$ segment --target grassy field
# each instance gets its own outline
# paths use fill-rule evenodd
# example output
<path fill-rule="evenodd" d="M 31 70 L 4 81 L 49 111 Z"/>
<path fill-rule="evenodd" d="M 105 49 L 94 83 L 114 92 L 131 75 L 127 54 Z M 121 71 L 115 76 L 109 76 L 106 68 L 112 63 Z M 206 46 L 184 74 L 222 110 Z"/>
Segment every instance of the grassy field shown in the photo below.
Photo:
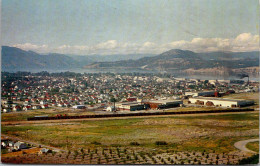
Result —
<path fill-rule="evenodd" d="M 259 153 L 259 141 L 255 142 L 251 142 L 246 145 L 247 148 L 251 150 Z"/>
<path fill-rule="evenodd" d="M 34 125 L 14 126 L 2 126 L 2 133 L 5 134 L 17 136 L 26 139 L 26 132 L 28 129 L 28 138 L 29 140 L 64 149 L 72 149 L 103 147 L 128 147 L 137 148 L 158 149 L 156 150 L 165 149 L 183 151 L 203 151 L 230 152 L 236 150 L 233 144 L 237 141 L 253 138 L 258 138 L 259 122 L 259 113 L 247 112 L 249 113 L 235 114 L 209 115 L 205 116 L 196 115 L 198 116 L 181 116 L 136 118 L 126 119 L 104 120 L 106 119 L 91 121 L 78 121 L 67 123 L 47 123 Z M 159 146 L 154 143 L 157 141 L 164 141 L 168 144 Z M 133 145 L 129 146 L 131 142 L 139 142 L 139 146 Z"/>
<path fill-rule="evenodd" d="M 28 117 L 32 117 L 37 116 L 47 115 L 51 117 L 51 116 L 55 116 L 58 114 L 62 114 L 62 115 L 66 114 L 71 116 L 76 115 L 87 115 L 94 114 L 94 112 L 84 111 L 74 111 L 67 109 L 56 109 L 50 108 L 48 109 L 30 110 L 25 112 L 25 111 L 18 112 L 6 113 L 2 113 L 1 116 L 1 121 L 5 122 L 8 121 L 23 121 L 27 120 Z"/>

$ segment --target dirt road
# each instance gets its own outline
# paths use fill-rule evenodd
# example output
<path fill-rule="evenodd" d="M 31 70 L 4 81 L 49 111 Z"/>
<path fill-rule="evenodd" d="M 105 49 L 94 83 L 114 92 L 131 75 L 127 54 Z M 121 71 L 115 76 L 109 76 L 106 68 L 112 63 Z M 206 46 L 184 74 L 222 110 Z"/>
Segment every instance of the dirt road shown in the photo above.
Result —
<path fill-rule="evenodd" d="M 247 140 L 244 140 L 236 142 L 234 145 L 236 148 L 244 152 L 255 153 L 257 153 L 246 148 L 246 144 L 250 142 L 255 142 L 260 140 L 258 139 L 251 139 Z"/>

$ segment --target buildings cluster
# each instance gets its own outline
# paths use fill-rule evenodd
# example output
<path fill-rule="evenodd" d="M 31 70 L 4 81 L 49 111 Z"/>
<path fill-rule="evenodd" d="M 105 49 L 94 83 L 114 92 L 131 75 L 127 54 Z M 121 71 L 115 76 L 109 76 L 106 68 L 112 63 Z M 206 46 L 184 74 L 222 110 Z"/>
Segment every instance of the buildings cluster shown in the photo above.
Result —
<path fill-rule="evenodd" d="M 2 73 L 2 106 L 1 108 L 3 112 L 18 111 L 24 111 L 36 109 L 45 109 L 51 107 L 62 107 L 83 108 L 90 107 L 94 105 L 99 105 L 110 106 L 111 111 L 115 105 L 120 110 L 163 109 L 183 105 L 182 100 L 188 97 L 196 97 L 200 96 L 213 97 L 219 97 L 223 95 L 231 93 L 252 92 L 257 92 L 259 83 L 255 81 L 246 82 L 242 80 L 204 80 L 194 79 L 176 78 L 171 75 L 161 74 L 140 74 L 136 73 L 124 74 L 102 73 L 82 74 L 68 72 L 52 74 L 44 72 L 35 74 L 29 73 Z M 221 105 L 211 101 L 203 101 L 205 103 L 213 102 L 213 105 Z M 191 100 L 190 103 L 194 103 L 199 102 Z M 112 104 L 116 101 L 116 105 Z M 203 99 L 198 99 L 200 102 Z"/>
<path fill-rule="evenodd" d="M 9 139 L 5 138 L 1 138 L 1 149 L 7 149 L 9 153 L 10 152 L 13 152 L 18 151 L 24 149 L 26 149 L 30 147 L 31 146 L 27 144 L 27 143 L 19 141 L 13 141 Z"/>

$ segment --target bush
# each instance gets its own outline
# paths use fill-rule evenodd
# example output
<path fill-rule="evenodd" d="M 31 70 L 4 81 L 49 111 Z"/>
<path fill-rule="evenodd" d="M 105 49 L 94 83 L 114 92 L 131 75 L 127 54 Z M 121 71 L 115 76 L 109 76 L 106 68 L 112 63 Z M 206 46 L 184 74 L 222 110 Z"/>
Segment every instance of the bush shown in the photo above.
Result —
<path fill-rule="evenodd" d="M 92 141 L 94 142 L 92 142 L 90 143 L 96 145 L 100 145 L 102 144 L 96 141 Z"/>
<path fill-rule="evenodd" d="M 156 141 L 155 144 L 158 145 L 167 145 L 167 142 L 163 141 Z"/>
<path fill-rule="evenodd" d="M 130 145 L 140 146 L 138 145 L 141 145 L 137 142 L 131 142 Z"/>
<path fill-rule="evenodd" d="M 239 161 L 239 165 L 250 164 L 258 164 L 259 162 L 259 154 L 255 154 L 257 155 L 254 155 L 248 158 L 243 159 Z"/>

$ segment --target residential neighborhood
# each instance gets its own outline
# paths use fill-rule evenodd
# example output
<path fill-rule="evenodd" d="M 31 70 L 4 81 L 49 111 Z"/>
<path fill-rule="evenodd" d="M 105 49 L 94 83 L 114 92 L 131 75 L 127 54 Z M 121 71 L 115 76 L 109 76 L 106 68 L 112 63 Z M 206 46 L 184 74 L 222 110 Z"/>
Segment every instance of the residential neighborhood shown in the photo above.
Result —
<path fill-rule="evenodd" d="M 12 73 L 2 72 L 2 92 L 1 111 L 4 113 L 54 108 L 55 109 L 70 108 L 71 110 L 80 109 L 88 109 L 99 108 L 99 110 L 109 110 L 115 106 L 114 111 L 127 110 L 140 110 L 169 108 L 183 105 L 183 100 L 191 98 L 189 103 L 195 103 L 196 97 L 208 97 L 219 98 L 232 93 L 259 92 L 259 82 L 250 80 L 250 82 L 242 80 L 206 80 L 183 78 L 179 78 L 169 74 L 151 74 L 147 73 L 143 74 L 138 73 L 122 74 L 104 73 L 82 74 L 69 72 L 61 73 L 50 73 L 46 72 L 36 73 Z M 178 104 L 170 106 L 166 103 L 177 101 Z M 164 103 L 164 106 L 158 107 L 158 103 Z M 126 109 L 121 106 L 128 105 L 129 108 Z M 216 105 L 222 106 L 220 103 Z M 113 105 L 115 101 L 117 104 Z"/>

